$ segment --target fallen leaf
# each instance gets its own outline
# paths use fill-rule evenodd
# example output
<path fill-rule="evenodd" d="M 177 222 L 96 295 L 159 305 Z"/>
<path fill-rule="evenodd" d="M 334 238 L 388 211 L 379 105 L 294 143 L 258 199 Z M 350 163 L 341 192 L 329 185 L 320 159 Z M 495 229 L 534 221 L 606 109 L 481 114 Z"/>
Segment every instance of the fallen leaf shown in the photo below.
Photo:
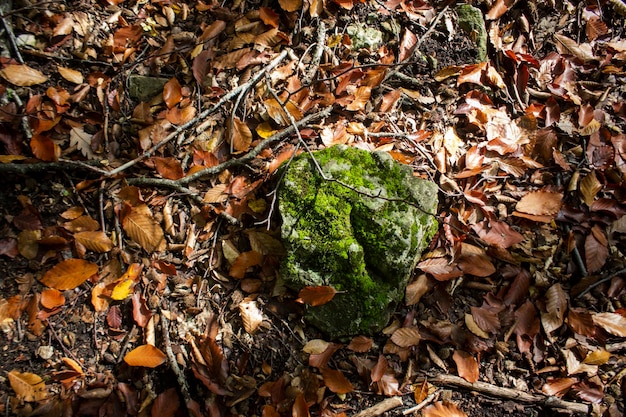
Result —
<path fill-rule="evenodd" d="M 249 301 L 244 301 L 239 304 L 239 308 L 245 331 L 250 334 L 255 333 L 263 320 L 263 316 L 255 300 L 247 300 Z"/>
<path fill-rule="evenodd" d="M 466 380 L 471 383 L 473 383 L 477 381 L 479 377 L 479 368 L 478 363 L 474 357 L 470 354 L 464 351 L 456 349 L 453 355 L 453 359 L 457 366 L 458 375 Z"/>
<path fill-rule="evenodd" d="M 58 290 L 48 288 L 50 289 L 45 289 L 41 292 L 40 303 L 44 308 L 51 310 L 58 307 L 62 306 L 65 302 L 65 298 L 62 292 Z"/>
<path fill-rule="evenodd" d="M 77 70 L 72 69 L 58 66 L 58 70 L 60 75 L 66 80 L 75 84 L 81 84 L 84 82 L 84 78 L 81 72 Z"/>
<path fill-rule="evenodd" d="M 602 190 L 603 187 L 595 175 L 595 171 L 592 171 L 582 179 L 580 183 L 579 192 L 581 196 L 583 201 L 587 206 L 591 207 L 593 203 L 598 192 Z"/>
<path fill-rule="evenodd" d="M 422 414 L 423 417 L 467 417 L 467 414 L 460 410 L 456 405 L 452 403 L 437 402 L 423 409 Z"/>
<path fill-rule="evenodd" d="M 113 247 L 113 243 L 110 239 L 104 232 L 100 231 L 84 231 L 73 234 L 75 239 L 89 250 L 100 253 L 105 253 L 110 251 Z"/>
<path fill-rule="evenodd" d="M 348 379 L 344 375 L 341 371 L 331 369 L 327 368 L 321 368 L 320 372 L 322 375 L 325 384 L 328 389 L 333 392 L 337 394 L 346 394 L 352 392 L 354 389 L 352 385 Z"/>
<path fill-rule="evenodd" d="M 419 344 L 421 339 L 420 334 L 418 329 L 414 327 L 404 327 L 398 329 L 392 334 L 391 339 L 392 342 L 401 347 L 410 347 Z"/>
<path fill-rule="evenodd" d="M 550 379 L 543 385 L 542 390 L 543 393 L 550 396 L 554 396 L 559 398 L 566 394 L 573 385 L 578 382 L 577 378 L 572 377 L 570 378 L 556 378 Z"/>
<path fill-rule="evenodd" d="M 164 86 L 163 91 L 163 99 L 168 109 L 170 109 L 177 105 L 182 99 L 182 88 L 178 80 L 174 77 L 169 80 Z"/>
<path fill-rule="evenodd" d="M 335 289 L 329 286 L 306 286 L 300 290 L 298 296 L 299 298 L 295 301 L 302 303 L 310 305 L 313 307 L 320 306 L 325 304 L 332 300 L 337 292 Z"/>
<path fill-rule="evenodd" d="M 324 352 L 329 346 L 329 342 L 325 341 L 321 339 L 314 339 L 307 342 L 302 349 L 304 353 L 313 354 L 320 354 Z"/>
<path fill-rule="evenodd" d="M 368 352 L 372 348 L 373 344 L 373 340 L 371 338 L 364 336 L 355 336 L 350 342 L 347 346 L 347 348 L 355 352 L 362 353 Z"/>
<path fill-rule="evenodd" d="M 42 378 L 35 374 L 27 372 L 21 373 L 15 370 L 13 370 L 8 373 L 9 382 L 19 401 L 31 402 L 44 400 L 47 395 L 45 383 Z"/>
<path fill-rule="evenodd" d="M 238 118 L 233 119 L 232 145 L 236 152 L 242 152 L 248 150 L 251 144 L 252 140 L 252 133 L 250 129 L 247 124 Z"/>
<path fill-rule="evenodd" d="M 245 275 L 246 271 L 253 266 L 260 265 L 263 259 L 263 255 L 253 250 L 251 251 L 243 252 L 239 254 L 233 263 L 229 270 L 229 275 L 234 278 L 238 279 L 242 279 Z"/>
<path fill-rule="evenodd" d="M 130 212 L 123 218 L 122 225 L 124 230 L 132 240 L 140 244 L 143 249 L 150 253 L 156 251 L 164 250 L 166 243 L 164 237 L 164 233 L 160 225 L 154 219 L 148 206 L 143 203 L 131 208 Z"/>
<path fill-rule="evenodd" d="M 11 64 L 0 70 L 0 77 L 15 85 L 25 87 L 40 84 L 46 82 L 48 79 L 43 73 L 26 65 L 19 65 Z"/>
<path fill-rule="evenodd" d="M 175 158 L 171 157 L 153 157 L 152 160 L 154 161 L 155 167 L 157 171 L 163 178 L 173 180 L 177 180 L 184 177 L 184 173 L 180 161 Z"/>
<path fill-rule="evenodd" d="M 617 336 L 622 337 L 626 337 L 626 317 L 616 313 L 604 312 L 606 313 L 596 313 L 592 315 L 593 323 L 602 328 L 611 334 Z"/>
<path fill-rule="evenodd" d="M 568 303 L 567 295 L 560 284 L 556 283 L 547 290 L 545 296 L 546 312 L 541 314 L 541 321 L 545 331 L 549 334 L 561 327 L 564 321 L 564 318 L 567 311 Z"/>
<path fill-rule="evenodd" d="M 45 273 L 41 280 L 42 283 L 47 286 L 59 290 L 67 290 L 76 288 L 92 276 L 98 272 L 98 267 L 96 264 L 80 259 L 68 259 L 61 262 Z"/>
<path fill-rule="evenodd" d="M 138 366 L 150 368 L 154 368 L 166 362 L 166 355 L 159 349 L 152 345 L 146 344 L 137 347 L 125 355 L 123 359 L 130 366 Z"/>
<path fill-rule="evenodd" d="M 557 214 L 562 206 L 563 194 L 561 193 L 543 190 L 530 192 L 523 196 L 516 205 L 515 209 L 520 212 L 535 215 L 543 215 L 552 216 Z"/>
<path fill-rule="evenodd" d="M 407 306 L 414 305 L 418 303 L 423 295 L 424 295 L 433 288 L 433 284 L 428 278 L 425 274 L 420 274 L 416 279 L 407 285 L 405 292 L 405 303 Z"/>

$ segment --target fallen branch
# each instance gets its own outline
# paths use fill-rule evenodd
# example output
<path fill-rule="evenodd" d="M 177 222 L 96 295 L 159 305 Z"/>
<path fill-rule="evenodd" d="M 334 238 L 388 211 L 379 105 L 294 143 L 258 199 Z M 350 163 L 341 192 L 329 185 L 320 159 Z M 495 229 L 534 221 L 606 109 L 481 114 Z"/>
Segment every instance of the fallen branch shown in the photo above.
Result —
<path fill-rule="evenodd" d="M 475 391 L 492 396 L 516 401 L 520 402 L 537 404 L 552 408 L 563 409 L 573 412 L 587 415 L 590 411 L 590 407 L 586 404 L 562 400 L 556 397 L 546 396 L 542 394 L 533 394 L 516 389 L 501 387 L 481 381 L 470 383 L 464 379 L 458 376 L 442 374 L 428 380 L 434 384 L 440 384 L 450 386 L 460 387 L 464 389 Z"/>
<path fill-rule="evenodd" d="M 0 173 L 12 173 L 25 175 L 28 174 L 43 173 L 51 171 L 78 170 L 84 170 L 97 173 L 104 176 L 108 171 L 107 171 L 94 165 L 97 163 L 93 162 L 94 166 L 82 161 L 60 160 L 56 162 L 17 163 L 0 164 Z"/>
<path fill-rule="evenodd" d="M 403 405 L 402 397 L 398 396 L 393 396 L 395 397 L 388 398 L 368 408 L 357 413 L 352 417 L 373 417 L 378 416 L 386 412 L 395 408 Z"/>
<path fill-rule="evenodd" d="M 186 405 L 191 404 L 193 401 L 190 394 L 186 378 L 180 368 L 172 349 L 172 346 L 169 334 L 169 321 L 162 310 L 161 314 L 162 332 L 165 351 L 170 368 L 176 377 L 179 388 Z"/>
<path fill-rule="evenodd" d="M 420 410 L 429 404 L 433 402 L 438 398 L 440 393 L 438 389 L 437 391 L 433 393 L 428 395 L 424 400 L 415 406 L 410 408 L 403 411 L 403 415 L 413 414 Z"/>

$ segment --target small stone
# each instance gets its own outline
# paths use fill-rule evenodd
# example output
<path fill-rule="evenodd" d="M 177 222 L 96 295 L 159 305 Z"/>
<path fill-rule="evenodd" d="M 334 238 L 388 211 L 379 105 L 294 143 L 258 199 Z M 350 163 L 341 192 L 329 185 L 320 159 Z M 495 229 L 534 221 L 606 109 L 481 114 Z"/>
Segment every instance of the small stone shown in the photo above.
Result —
<path fill-rule="evenodd" d="M 306 319 L 332 338 L 376 333 L 385 326 L 398 303 L 403 298 L 406 285 L 416 264 L 438 227 L 434 214 L 438 205 L 437 187 L 434 183 L 414 177 L 410 167 L 395 162 L 387 153 L 366 151 L 341 145 L 311 153 L 304 153 L 293 160 L 286 170 L 279 192 L 279 210 L 282 221 L 281 233 L 287 254 L 283 259 L 280 272 L 287 286 L 297 290 L 305 286 L 330 286 L 339 291 L 329 303 L 308 309 Z M 312 156 L 324 173 L 325 180 L 320 174 Z"/>

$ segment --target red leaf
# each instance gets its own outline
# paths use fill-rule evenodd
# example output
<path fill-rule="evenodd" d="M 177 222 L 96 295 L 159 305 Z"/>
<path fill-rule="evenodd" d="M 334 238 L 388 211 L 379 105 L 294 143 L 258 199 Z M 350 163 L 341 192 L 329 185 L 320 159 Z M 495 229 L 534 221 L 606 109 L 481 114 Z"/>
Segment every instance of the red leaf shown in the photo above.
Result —
<path fill-rule="evenodd" d="M 170 388 L 157 396 L 152 406 L 151 413 L 151 417 L 174 417 L 180 405 L 180 399 L 176 388 Z"/>
<path fill-rule="evenodd" d="M 450 403 L 437 402 L 425 408 L 422 413 L 423 417 L 467 417 L 467 414 L 460 410 L 454 403 Z"/>
<path fill-rule="evenodd" d="M 146 301 L 140 292 L 135 291 L 131 297 L 132 301 L 133 313 L 133 319 L 140 327 L 144 328 L 152 316 L 151 311 L 147 308 Z"/>
<path fill-rule="evenodd" d="M 301 391 L 297 396 L 292 407 L 292 417 L 308 417 L 310 416 L 309 412 L 309 408 L 303 393 Z M 262 414 L 265 415 L 265 412 Z"/>
<path fill-rule="evenodd" d="M 299 291 L 299 297 L 296 301 L 313 306 L 313 307 L 323 305 L 327 303 L 332 300 L 337 292 L 335 289 L 329 286 L 319 286 L 315 287 L 311 286 L 306 286 Z"/>

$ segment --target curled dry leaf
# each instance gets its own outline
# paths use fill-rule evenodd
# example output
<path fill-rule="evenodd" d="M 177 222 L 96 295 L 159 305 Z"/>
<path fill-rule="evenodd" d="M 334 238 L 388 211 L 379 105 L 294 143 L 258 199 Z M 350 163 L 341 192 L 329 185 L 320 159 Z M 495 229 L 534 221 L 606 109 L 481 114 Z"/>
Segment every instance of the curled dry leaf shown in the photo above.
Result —
<path fill-rule="evenodd" d="M 150 368 L 154 368 L 162 364 L 166 361 L 166 355 L 159 349 L 152 345 L 147 344 L 139 346 L 128 353 L 124 357 L 124 361 L 130 366 L 138 366 Z"/>
<path fill-rule="evenodd" d="M 68 259 L 56 265 L 51 269 L 45 273 L 41 280 L 42 283 L 47 286 L 59 290 L 67 290 L 76 288 L 92 276 L 98 272 L 98 267 L 96 264 L 80 259 Z"/>
<path fill-rule="evenodd" d="M 9 382 L 18 399 L 21 401 L 31 402 L 44 400 L 46 397 L 46 387 L 42 378 L 35 374 L 26 372 L 22 373 L 15 370 L 8 372 Z"/>
<path fill-rule="evenodd" d="M 562 193 L 543 190 L 538 191 L 534 191 L 527 194 L 517 203 L 515 209 L 520 212 L 535 215 L 555 216 L 561 208 L 563 197 Z"/>

